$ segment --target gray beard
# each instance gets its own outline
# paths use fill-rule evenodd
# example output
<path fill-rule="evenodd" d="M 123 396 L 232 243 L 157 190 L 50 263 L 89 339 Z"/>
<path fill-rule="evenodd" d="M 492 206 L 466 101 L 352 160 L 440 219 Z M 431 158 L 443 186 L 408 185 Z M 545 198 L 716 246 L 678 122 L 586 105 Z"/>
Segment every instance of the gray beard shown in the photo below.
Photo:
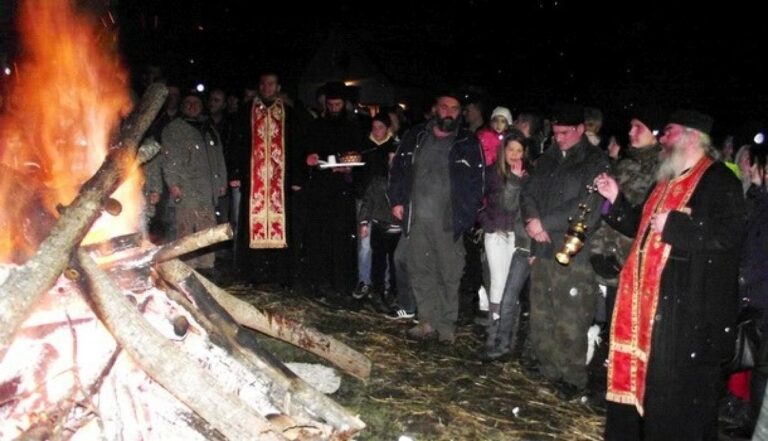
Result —
<path fill-rule="evenodd" d="M 685 158 L 680 149 L 676 147 L 662 159 L 658 167 L 656 174 L 656 181 L 659 182 L 670 180 L 679 176 L 685 169 Z"/>

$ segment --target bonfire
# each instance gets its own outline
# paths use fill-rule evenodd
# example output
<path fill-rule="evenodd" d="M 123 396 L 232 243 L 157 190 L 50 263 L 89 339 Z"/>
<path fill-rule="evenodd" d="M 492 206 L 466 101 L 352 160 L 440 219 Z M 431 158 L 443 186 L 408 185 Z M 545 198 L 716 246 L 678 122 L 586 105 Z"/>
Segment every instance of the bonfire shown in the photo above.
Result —
<path fill-rule="evenodd" d="M 2 121 L 3 144 L 0 180 L 0 340 L 0 439 L 185 439 L 349 439 L 365 427 L 364 422 L 293 373 L 282 362 L 259 346 L 255 331 L 289 342 L 328 360 L 348 374 L 365 380 L 370 372 L 370 360 L 349 347 L 300 323 L 261 311 L 222 290 L 177 259 L 184 254 L 231 238 L 231 229 L 225 225 L 159 247 L 146 241 L 143 233 L 140 165 L 154 156 L 161 146 L 141 139 L 163 103 L 168 91 L 161 85 L 152 85 L 132 112 L 127 90 L 127 77 L 114 50 L 114 39 L 105 19 L 96 27 L 94 21 L 73 11 L 69 1 L 27 0 L 22 5 L 19 20 L 25 55 L 18 65 L 11 99 L 16 105 L 12 118 Z"/>

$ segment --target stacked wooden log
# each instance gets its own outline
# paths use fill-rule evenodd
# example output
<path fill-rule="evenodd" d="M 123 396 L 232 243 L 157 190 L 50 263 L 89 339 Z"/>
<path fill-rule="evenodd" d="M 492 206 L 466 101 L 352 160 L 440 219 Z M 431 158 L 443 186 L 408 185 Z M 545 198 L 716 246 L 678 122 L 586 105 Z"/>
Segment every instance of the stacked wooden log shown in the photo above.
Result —
<path fill-rule="evenodd" d="M 152 145 L 139 149 L 139 141 L 168 94 L 163 86 L 151 86 L 127 128 L 119 148 L 113 149 L 95 176 L 84 184 L 76 200 L 63 213 L 36 253 L 25 265 L 0 270 L 0 389 L 0 439 L 90 439 L 98 437 L 109 439 L 347 439 L 366 426 L 361 420 L 296 376 L 279 360 L 259 346 L 254 330 L 293 344 L 322 357 L 349 374 L 364 379 L 370 374 L 370 360 L 342 343 L 292 320 L 265 313 L 230 295 L 175 258 L 184 254 L 232 237 L 231 229 L 224 225 L 157 248 L 137 237 L 115 239 L 105 246 L 78 246 L 97 216 L 115 204 L 108 198 L 126 175 L 157 147 Z"/>

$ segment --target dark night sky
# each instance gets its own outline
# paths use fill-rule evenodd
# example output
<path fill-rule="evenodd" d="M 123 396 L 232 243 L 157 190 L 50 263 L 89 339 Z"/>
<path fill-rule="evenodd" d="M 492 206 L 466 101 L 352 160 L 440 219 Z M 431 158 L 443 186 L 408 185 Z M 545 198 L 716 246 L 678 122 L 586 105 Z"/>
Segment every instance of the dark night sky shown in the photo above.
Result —
<path fill-rule="evenodd" d="M 721 130 L 747 119 L 761 119 L 768 109 L 765 24 L 763 17 L 736 2 L 704 8 L 694 3 L 635 2 L 557 1 L 551 0 L 503 2 L 505 11 L 491 1 L 427 2 L 392 0 L 384 2 L 317 2 L 301 9 L 294 3 L 239 0 L 186 0 L 181 3 L 157 0 L 111 0 L 118 20 L 123 54 L 135 73 L 150 61 L 163 62 L 180 81 L 202 80 L 238 90 L 263 67 L 279 69 L 290 92 L 307 63 L 332 30 L 350 36 L 396 85 L 428 87 L 436 83 L 471 84 L 484 87 L 494 99 L 517 109 L 530 108 L 546 109 L 553 101 L 573 99 L 602 107 L 608 114 L 616 114 L 628 103 L 648 103 L 668 107 L 694 106 L 715 115 Z"/>

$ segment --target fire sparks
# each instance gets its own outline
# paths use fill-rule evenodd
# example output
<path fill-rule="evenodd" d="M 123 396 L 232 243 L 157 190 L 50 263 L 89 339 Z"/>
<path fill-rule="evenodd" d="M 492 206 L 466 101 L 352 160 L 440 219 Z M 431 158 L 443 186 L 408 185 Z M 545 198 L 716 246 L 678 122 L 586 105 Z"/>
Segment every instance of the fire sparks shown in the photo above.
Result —
<path fill-rule="evenodd" d="M 10 111 L 0 124 L 0 261 L 20 260 L 29 256 L 44 232 L 35 233 L 46 220 L 58 217 L 58 207 L 65 206 L 73 200 L 81 186 L 101 165 L 121 117 L 126 115 L 131 106 L 127 86 L 127 75 L 116 54 L 113 38 L 107 35 L 98 21 L 75 12 L 70 1 L 25 0 L 20 7 L 18 25 L 24 48 L 10 96 Z M 101 216 L 85 242 L 99 241 L 115 235 L 136 231 L 141 207 L 140 177 L 132 177 L 113 195 L 125 207 L 120 217 Z"/>

